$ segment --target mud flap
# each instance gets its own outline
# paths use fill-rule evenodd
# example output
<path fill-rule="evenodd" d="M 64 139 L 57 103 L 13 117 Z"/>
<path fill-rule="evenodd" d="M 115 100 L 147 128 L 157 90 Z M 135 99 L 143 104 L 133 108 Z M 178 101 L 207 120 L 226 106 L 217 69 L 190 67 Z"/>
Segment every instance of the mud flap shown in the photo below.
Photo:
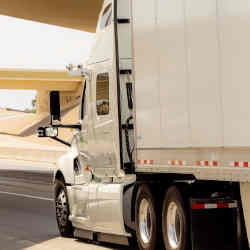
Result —
<path fill-rule="evenodd" d="M 240 183 L 240 188 L 242 204 L 242 220 L 244 220 L 244 222 L 243 223 L 245 227 L 246 231 L 247 235 L 245 237 L 245 243 L 244 250 L 247 249 L 249 249 L 250 241 L 249 242 L 250 236 L 250 199 L 249 201 L 250 193 L 250 183 Z M 248 235 L 248 239 L 246 239 L 247 237 Z M 243 218 L 244 216 L 244 219 Z"/>
<path fill-rule="evenodd" d="M 190 199 L 191 223 L 192 250 L 238 250 L 237 223 L 237 202 L 232 200 L 218 199 Z"/>

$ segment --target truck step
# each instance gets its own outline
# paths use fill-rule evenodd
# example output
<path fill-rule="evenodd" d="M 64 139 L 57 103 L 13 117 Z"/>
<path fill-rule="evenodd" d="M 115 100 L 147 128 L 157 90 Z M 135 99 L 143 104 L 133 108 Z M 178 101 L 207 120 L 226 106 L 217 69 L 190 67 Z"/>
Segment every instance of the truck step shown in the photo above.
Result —
<path fill-rule="evenodd" d="M 112 243 L 120 245 L 129 246 L 129 241 L 127 237 L 125 236 L 115 235 L 103 233 L 93 232 L 87 230 L 79 229 L 75 229 L 74 236 L 76 238 L 82 239 L 95 241 L 100 242 Z"/>

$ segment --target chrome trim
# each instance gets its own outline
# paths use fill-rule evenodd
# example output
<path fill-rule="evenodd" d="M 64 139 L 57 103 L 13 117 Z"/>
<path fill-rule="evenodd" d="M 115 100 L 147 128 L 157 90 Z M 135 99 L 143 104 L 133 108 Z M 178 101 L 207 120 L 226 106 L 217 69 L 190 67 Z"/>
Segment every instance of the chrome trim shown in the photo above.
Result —
<path fill-rule="evenodd" d="M 179 246 L 181 241 L 182 235 L 182 228 L 183 224 L 182 221 L 182 216 L 180 215 L 178 207 L 175 202 L 171 202 L 168 208 L 167 215 L 167 234 L 169 243 L 172 249 L 178 249 Z"/>
<path fill-rule="evenodd" d="M 139 211 L 139 224 L 140 234 L 142 241 L 146 244 L 148 244 L 149 243 L 152 236 L 152 208 L 151 208 L 149 203 L 148 200 L 144 199 L 143 199 L 140 204 Z"/>

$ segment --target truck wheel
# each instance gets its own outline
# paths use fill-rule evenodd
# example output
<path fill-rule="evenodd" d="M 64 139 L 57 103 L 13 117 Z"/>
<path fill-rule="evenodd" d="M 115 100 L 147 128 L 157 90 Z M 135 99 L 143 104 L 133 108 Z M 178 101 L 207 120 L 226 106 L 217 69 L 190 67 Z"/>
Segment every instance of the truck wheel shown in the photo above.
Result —
<path fill-rule="evenodd" d="M 69 208 L 68 199 L 67 195 L 67 191 L 65 185 L 62 181 L 58 180 L 56 180 L 55 183 L 55 197 L 56 217 L 59 230 L 59 231 L 62 237 L 73 237 L 74 228 L 73 227 L 71 221 L 69 221 L 69 213 L 70 215 Z"/>
<path fill-rule="evenodd" d="M 139 189 L 137 194 L 136 201 L 135 211 L 136 229 L 136 234 L 138 246 L 141 250 L 152 250 L 156 249 L 157 241 L 157 236 L 159 236 L 157 233 L 157 226 L 156 209 L 155 202 L 153 198 L 152 194 L 148 186 L 146 185 L 142 185 Z"/>
<path fill-rule="evenodd" d="M 177 187 L 173 186 L 174 187 L 170 187 L 165 196 L 163 205 L 162 218 L 162 228 L 164 244 L 166 249 L 171 250 L 190 250 L 189 243 L 189 231 L 187 213 L 184 202 L 180 193 Z"/>

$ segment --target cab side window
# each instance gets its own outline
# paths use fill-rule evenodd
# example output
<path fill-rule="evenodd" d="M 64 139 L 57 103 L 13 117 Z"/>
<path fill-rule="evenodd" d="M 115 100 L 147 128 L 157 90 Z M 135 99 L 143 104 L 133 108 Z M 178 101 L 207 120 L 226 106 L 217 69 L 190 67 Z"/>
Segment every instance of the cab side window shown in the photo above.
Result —
<path fill-rule="evenodd" d="M 109 74 L 107 73 L 102 73 L 97 75 L 96 88 L 96 103 L 97 115 L 100 116 L 108 115 L 109 113 Z"/>
<path fill-rule="evenodd" d="M 102 30 L 106 27 L 110 25 L 112 20 L 112 4 L 109 4 L 105 9 L 103 12 L 100 23 L 100 29 Z"/>

